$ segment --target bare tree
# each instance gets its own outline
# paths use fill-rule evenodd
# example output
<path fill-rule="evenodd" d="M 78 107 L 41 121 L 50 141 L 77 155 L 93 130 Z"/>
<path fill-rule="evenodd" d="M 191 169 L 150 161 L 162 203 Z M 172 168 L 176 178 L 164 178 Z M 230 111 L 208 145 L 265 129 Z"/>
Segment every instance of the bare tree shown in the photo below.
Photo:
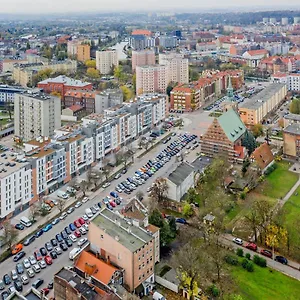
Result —
<path fill-rule="evenodd" d="M 39 214 L 40 210 L 39 204 L 37 201 L 36 203 L 32 204 L 29 209 L 29 218 L 33 223 L 36 222 L 36 218 Z"/>
<path fill-rule="evenodd" d="M 105 160 L 106 162 L 103 167 L 102 170 L 102 171 L 104 175 L 106 180 L 108 180 L 110 174 L 112 170 L 112 168 L 108 163 L 105 159 L 103 162 L 104 164 Z"/>
<path fill-rule="evenodd" d="M 151 190 L 150 197 L 154 200 L 159 204 L 164 204 L 165 200 L 167 199 L 168 191 L 168 187 L 167 182 L 165 178 L 159 177 L 161 178 L 156 179 Z"/>
<path fill-rule="evenodd" d="M 13 225 L 7 221 L 3 223 L 3 239 L 4 241 L 11 250 L 13 244 L 17 241 L 18 236 L 18 232 Z"/>
<path fill-rule="evenodd" d="M 78 182 L 77 177 L 72 178 L 69 182 L 68 185 L 73 188 L 76 189 L 78 188 Z"/>
<path fill-rule="evenodd" d="M 86 192 L 88 189 L 89 185 L 87 181 L 83 180 L 80 184 L 80 189 L 82 192 L 84 197 L 85 195 L 86 197 Z"/>
<path fill-rule="evenodd" d="M 66 203 L 67 202 L 63 199 L 61 198 L 58 198 L 57 203 L 57 208 L 59 209 L 60 213 L 62 213 L 65 207 Z"/>

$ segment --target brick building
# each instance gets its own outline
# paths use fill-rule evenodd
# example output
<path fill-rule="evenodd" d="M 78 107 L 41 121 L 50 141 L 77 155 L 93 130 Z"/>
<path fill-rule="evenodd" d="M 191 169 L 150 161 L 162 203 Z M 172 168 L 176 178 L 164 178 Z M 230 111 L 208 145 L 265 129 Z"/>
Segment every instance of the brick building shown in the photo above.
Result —
<path fill-rule="evenodd" d="M 66 108 L 71 106 L 78 105 L 84 108 L 84 110 L 90 113 L 94 113 L 95 111 L 95 100 L 96 92 L 91 90 L 83 89 L 71 89 L 67 91 L 66 91 L 62 100 L 62 106 Z"/>

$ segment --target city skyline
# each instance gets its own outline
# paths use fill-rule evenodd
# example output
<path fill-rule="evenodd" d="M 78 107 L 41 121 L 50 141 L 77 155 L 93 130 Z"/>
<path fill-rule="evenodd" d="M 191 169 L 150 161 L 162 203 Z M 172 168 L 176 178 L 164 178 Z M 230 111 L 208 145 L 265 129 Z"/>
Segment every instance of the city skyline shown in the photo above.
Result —
<path fill-rule="evenodd" d="M 178 12 L 176 11 L 193 12 L 202 9 L 209 11 L 217 9 L 239 11 L 248 10 L 262 9 L 267 10 L 276 8 L 279 9 L 300 8 L 298 0 L 290 0 L 288 4 L 284 4 L 284 6 L 280 0 L 269 0 L 262 2 L 258 0 L 251 1 L 251 7 L 248 1 L 244 1 L 232 0 L 228 1 L 225 6 L 224 1 L 216 0 L 209 1 L 209 6 L 206 1 L 201 1 L 189 0 L 184 2 L 184 6 L 180 1 L 175 2 L 170 0 L 158 1 L 160 0 L 155 0 L 151 2 L 151 7 L 144 3 L 136 0 L 131 0 L 126 7 L 123 1 L 119 0 L 114 0 L 104 3 L 99 4 L 99 2 L 94 0 L 88 0 L 84 1 L 80 0 L 74 1 L 67 0 L 63 2 L 56 0 L 50 2 L 45 0 L 40 0 L 38 6 L 29 0 L 25 1 L 19 0 L 3 0 L 2 3 L 1 14 L 46 14 L 68 12 L 72 13 L 89 12 L 99 13 L 104 12 L 116 12 L 159 11 Z"/>

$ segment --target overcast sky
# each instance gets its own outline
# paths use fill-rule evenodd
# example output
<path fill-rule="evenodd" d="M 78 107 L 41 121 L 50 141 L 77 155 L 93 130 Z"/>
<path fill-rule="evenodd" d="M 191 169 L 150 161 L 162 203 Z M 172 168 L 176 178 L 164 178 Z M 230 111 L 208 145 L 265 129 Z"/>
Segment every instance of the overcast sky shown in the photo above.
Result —
<path fill-rule="evenodd" d="M 290 0 L 286 1 L 280 0 L 253 0 L 249 1 L 243 0 L 182 0 L 133 0 L 0 0 L 1 10 L 0 8 L 0 13 L 8 13 L 13 14 L 18 13 L 22 13 L 26 14 L 31 13 L 44 13 L 67 12 L 72 12 L 89 11 L 93 12 L 120 11 L 161 11 L 180 12 L 181 10 L 194 12 L 193 11 L 203 8 L 207 9 L 237 7 L 243 8 L 260 7 L 265 9 L 268 8 L 283 8 L 287 9 L 292 7 L 300 9 L 300 0 Z"/>

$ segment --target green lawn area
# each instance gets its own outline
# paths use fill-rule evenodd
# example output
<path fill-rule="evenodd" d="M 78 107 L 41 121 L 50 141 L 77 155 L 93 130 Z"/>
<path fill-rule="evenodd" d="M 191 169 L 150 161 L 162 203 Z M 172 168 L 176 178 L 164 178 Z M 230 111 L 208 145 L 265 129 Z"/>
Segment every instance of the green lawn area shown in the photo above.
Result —
<path fill-rule="evenodd" d="M 275 163 L 277 164 L 277 169 L 267 176 L 265 182 L 256 190 L 269 197 L 275 198 L 277 199 L 281 197 L 284 197 L 297 181 L 298 179 L 298 174 L 289 171 L 290 163 L 285 161 Z"/>
<path fill-rule="evenodd" d="M 262 268 L 258 266 L 254 265 L 254 272 L 250 273 L 245 270 L 240 266 L 230 266 L 230 268 L 233 279 L 237 286 L 237 291 L 244 299 L 255 300 L 290 300 L 299 299 L 300 291 L 300 282 L 281 273 L 268 268 Z"/>

